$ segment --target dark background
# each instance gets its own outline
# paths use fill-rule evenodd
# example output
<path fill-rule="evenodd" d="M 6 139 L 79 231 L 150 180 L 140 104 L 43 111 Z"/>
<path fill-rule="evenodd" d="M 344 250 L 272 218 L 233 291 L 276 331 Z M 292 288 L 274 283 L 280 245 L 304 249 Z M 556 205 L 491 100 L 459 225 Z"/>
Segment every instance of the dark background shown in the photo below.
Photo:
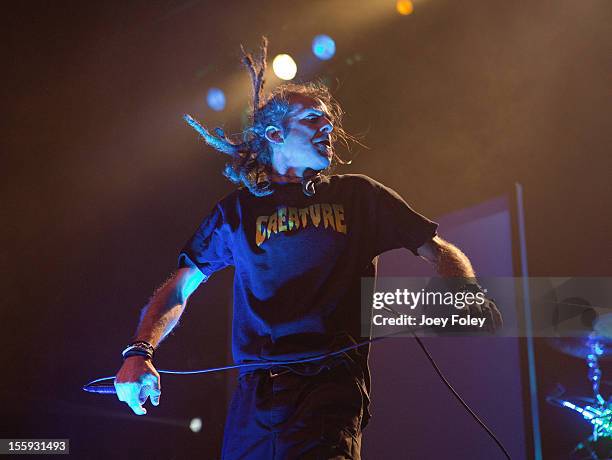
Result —
<path fill-rule="evenodd" d="M 532 276 L 612 276 L 610 149 L 611 3 L 606 0 L 470 1 L 426 0 L 416 3 L 412 16 L 397 15 L 393 1 L 259 1 L 221 2 L 172 0 L 112 2 L 23 2 L 3 6 L 2 137 L 1 264 L 2 272 L 0 413 L 0 437 L 70 437 L 75 458 L 216 458 L 219 452 L 227 395 L 226 375 L 199 377 L 164 377 L 162 404 L 139 419 L 114 398 L 80 393 L 80 385 L 93 378 L 113 374 L 120 365 L 119 352 L 134 332 L 140 307 L 174 268 L 178 250 L 218 199 L 233 189 L 221 175 L 224 158 L 205 148 L 180 117 L 189 112 L 211 126 L 221 125 L 237 133 L 249 98 L 249 79 L 239 63 L 239 44 L 255 50 L 263 33 L 270 39 L 269 57 L 285 51 L 297 59 L 301 79 L 325 78 L 348 114 L 344 125 L 368 146 L 343 155 L 354 163 L 338 172 L 365 173 L 396 189 L 415 209 L 433 218 L 507 192 L 518 182 L 524 185 L 529 269 Z M 158 351 L 158 368 L 199 368 L 229 363 L 227 337 L 232 272 L 219 273 L 194 295 L 180 325 Z M 544 458 L 562 458 L 589 429 L 575 414 L 541 404 Z M 560 380 L 581 396 L 588 394 L 585 363 L 538 344 L 538 365 L 544 389 Z M 309 52 L 311 39 L 322 32 L 336 39 L 337 53 L 333 60 L 318 64 Z M 211 85 L 224 89 L 229 107 L 218 113 L 206 108 L 205 93 Z M 202 431 L 196 434 L 187 429 L 190 418 L 203 419 Z"/>

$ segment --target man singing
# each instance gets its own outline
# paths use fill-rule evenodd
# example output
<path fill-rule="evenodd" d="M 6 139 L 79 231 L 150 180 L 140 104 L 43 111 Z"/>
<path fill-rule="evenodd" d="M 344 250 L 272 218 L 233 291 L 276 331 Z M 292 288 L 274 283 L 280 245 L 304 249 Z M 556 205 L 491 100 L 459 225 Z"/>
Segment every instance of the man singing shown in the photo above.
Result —
<path fill-rule="evenodd" d="M 153 405 L 158 405 L 161 391 L 159 375 L 152 363 L 153 351 L 176 325 L 191 294 L 215 272 L 231 265 L 235 268 L 232 337 L 235 363 L 260 363 L 262 367 L 242 367 L 227 418 L 222 451 L 222 459 L 360 459 L 361 433 L 369 418 L 369 392 L 368 345 L 338 354 L 332 353 L 361 341 L 360 314 L 361 277 L 375 277 L 377 255 L 401 246 L 433 263 L 441 276 L 473 279 L 475 275 L 468 259 L 461 251 L 435 234 L 438 225 L 412 210 L 396 192 L 364 175 L 326 175 L 338 159 L 333 148 L 335 141 L 349 137 L 341 128 L 342 109 L 323 85 L 304 85 L 286 84 L 276 88 L 266 97 L 263 93 L 263 77 L 266 65 L 266 39 L 259 60 L 245 53 L 244 60 L 253 81 L 253 104 L 252 123 L 241 142 L 233 142 L 218 128 L 214 135 L 190 117 L 185 117 L 212 148 L 231 156 L 224 175 L 241 187 L 218 202 L 179 254 L 178 270 L 155 293 L 144 310 L 133 342 L 124 350 L 124 363 L 116 376 L 115 385 L 119 400 L 126 402 L 137 415 L 147 414 L 143 405 L 149 396 Z M 487 303 L 480 313 L 496 325 L 500 319 L 494 303 Z M 300 364 L 280 365 L 273 362 L 319 356 L 323 358 Z"/>

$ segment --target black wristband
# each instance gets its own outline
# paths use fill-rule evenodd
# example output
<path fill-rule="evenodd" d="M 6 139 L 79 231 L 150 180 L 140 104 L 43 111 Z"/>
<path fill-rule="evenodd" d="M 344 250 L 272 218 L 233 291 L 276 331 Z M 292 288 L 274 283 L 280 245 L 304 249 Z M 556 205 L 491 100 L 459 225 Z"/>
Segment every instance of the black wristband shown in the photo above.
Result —
<path fill-rule="evenodd" d="M 122 352 L 122 356 L 124 360 L 130 357 L 135 356 L 141 356 L 151 360 L 153 359 L 153 353 L 144 350 L 138 349 L 127 349 L 129 350 L 124 350 L 124 352 Z"/>
<path fill-rule="evenodd" d="M 155 350 L 153 346 L 147 342 L 143 341 L 137 341 L 130 344 L 122 351 L 122 355 L 123 359 L 133 356 L 142 356 L 152 360 L 154 355 Z"/>

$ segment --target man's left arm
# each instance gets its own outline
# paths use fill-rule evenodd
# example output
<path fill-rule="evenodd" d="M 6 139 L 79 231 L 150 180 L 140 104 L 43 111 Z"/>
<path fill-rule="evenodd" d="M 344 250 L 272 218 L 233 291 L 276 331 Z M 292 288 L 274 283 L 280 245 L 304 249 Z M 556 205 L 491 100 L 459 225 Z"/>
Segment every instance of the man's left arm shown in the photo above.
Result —
<path fill-rule="evenodd" d="M 471 264 L 468 258 L 459 248 L 437 236 L 435 236 L 418 248 L 418 255 L 433 264 L 438 274 L 443 277 L 456 278 L 475 278 L 475 273 Z"/>
<path fill-rule="evenodd" d="M 418 255 L 433 264 L 438 274 L 444 278 L 452 278 L 456 281 L 460 281 L 459 289 L 466 290 L 473 292 L 481 289 L 476 280 L 476 275 L 469 259 L 460 249 L 436 235 L 431 239 L 418 248 Z M 502 317 L 494 301 L 486 298 L 484 303 L 480 305 L 473 305 L 464 311 L 488 318 L 485 327 L 489 332 L 493 332 L 501 328 L 503 324 Z"/>

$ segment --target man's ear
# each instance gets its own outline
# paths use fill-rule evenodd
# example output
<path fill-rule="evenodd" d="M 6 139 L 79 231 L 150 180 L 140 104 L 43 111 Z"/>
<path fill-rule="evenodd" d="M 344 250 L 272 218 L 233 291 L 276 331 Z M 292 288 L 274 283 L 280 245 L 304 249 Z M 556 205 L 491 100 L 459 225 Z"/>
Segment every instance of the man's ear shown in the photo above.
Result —
<path fill-rule="evenodd" d="M 284 142 L 284 138 L 282 132 L 278 127 L 271 125 L 270 125 L 266 127 L 265 132 L 265 136 L 268 141 L 272 143 L 279 144 L 283 143 Z"/>

